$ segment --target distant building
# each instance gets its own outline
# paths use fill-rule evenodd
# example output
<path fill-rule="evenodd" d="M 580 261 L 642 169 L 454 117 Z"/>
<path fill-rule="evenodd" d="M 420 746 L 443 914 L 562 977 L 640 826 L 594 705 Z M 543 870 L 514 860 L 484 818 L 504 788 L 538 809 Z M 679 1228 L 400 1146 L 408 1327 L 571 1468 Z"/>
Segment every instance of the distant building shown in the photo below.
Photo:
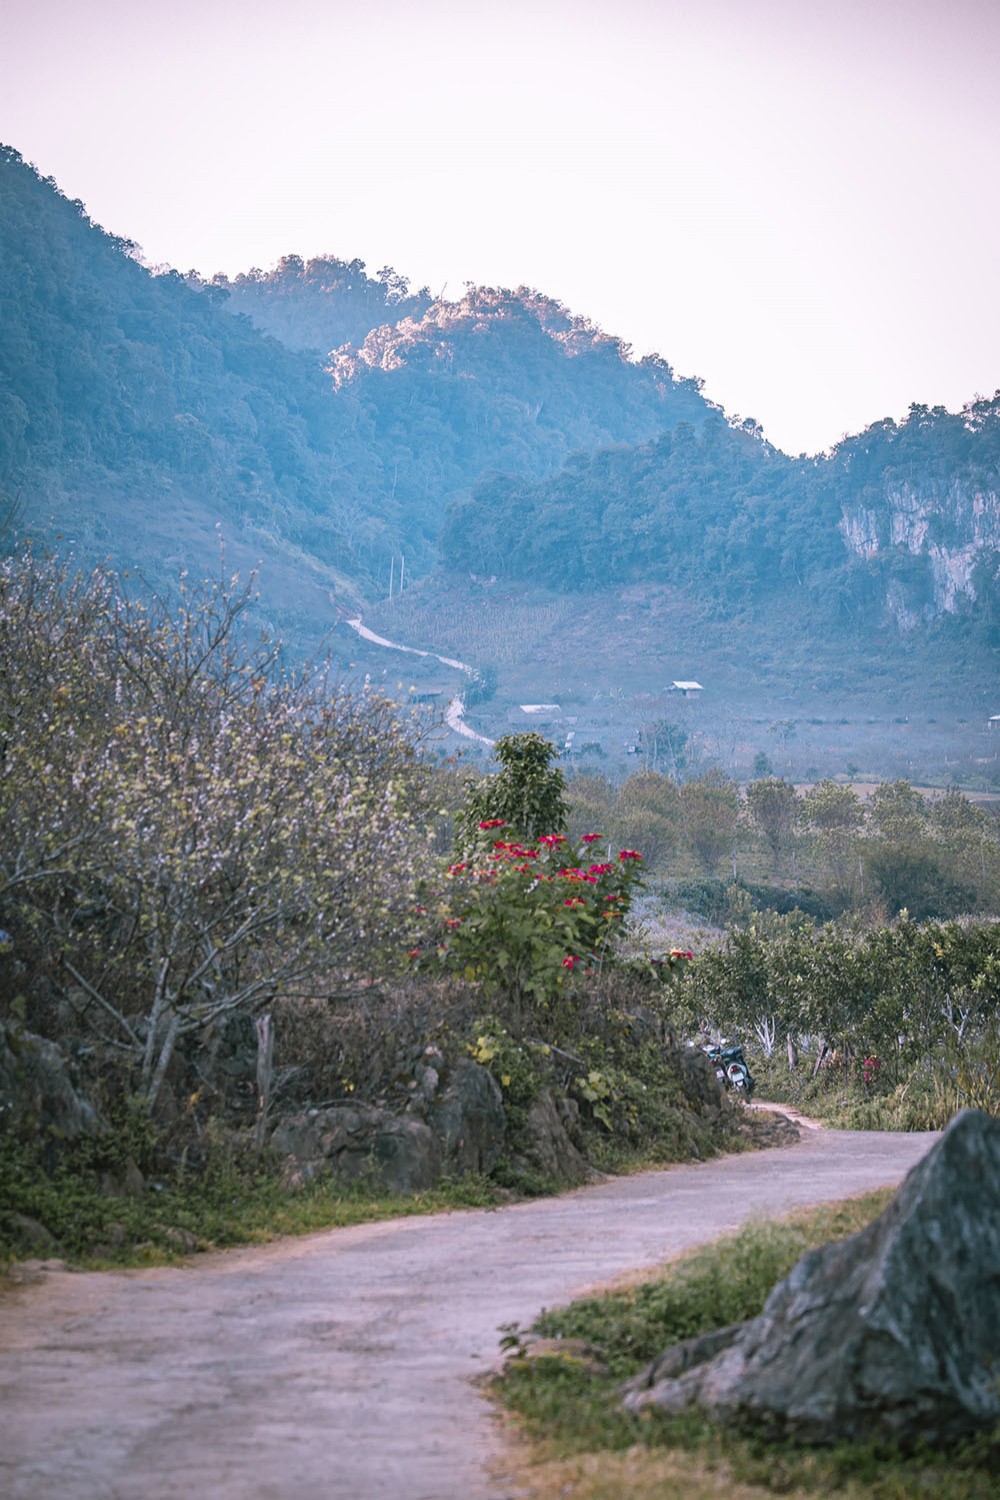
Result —
<path fill-rule="evenodd" d="M 704 691 L 703 687 L 698 681 L 672 681 L 669 691 L 681 694 L 686 697 L 697 697 Z"/>
<path fill-rule="evenodd" d="M 988 721 L 988 728 L 992 730 L 1000 730 L 1000 714 L 998 714 L 990 717 Z"/>

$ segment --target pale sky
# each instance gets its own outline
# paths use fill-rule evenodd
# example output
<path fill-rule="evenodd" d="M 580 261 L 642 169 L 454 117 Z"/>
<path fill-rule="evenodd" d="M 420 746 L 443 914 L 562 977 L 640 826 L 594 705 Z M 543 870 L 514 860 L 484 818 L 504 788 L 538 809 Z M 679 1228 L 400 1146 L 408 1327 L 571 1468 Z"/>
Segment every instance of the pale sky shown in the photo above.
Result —
<path fill-rule="evenodd" d="M 772 442 L 792 453 L 820 451 L 883 416 L 903 417 L 911 401 L 952 408 L 1000 386 L 1000 219 L 996 165 L 1000 134 L 1000 3 L 988 0 L 442 0 L 0 0 L 0 139 L 16 148 L 108 230 L 139 242 L 148 263 L 231 275 L 291 253 L 364 259 L 371 273 L 389 263 L 415 283 L 458 298 L 467 282 L 535 286 L 633 344 L 636 355 L 656 351 L 734 415 L 757 418 Z"/>

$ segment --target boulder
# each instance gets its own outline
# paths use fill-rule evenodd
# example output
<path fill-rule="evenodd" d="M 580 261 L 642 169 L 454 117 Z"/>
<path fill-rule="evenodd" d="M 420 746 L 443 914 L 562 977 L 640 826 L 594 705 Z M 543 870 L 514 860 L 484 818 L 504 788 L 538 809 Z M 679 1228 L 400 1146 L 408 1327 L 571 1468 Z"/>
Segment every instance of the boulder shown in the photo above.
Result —
<path fill-rule="evenodd" d="M 404 1193 L 431 1189 L 440 1179 L 442 1168 L 442 1149 L 437 1137 L 427 1124 L 412 1114 L 395 1115 L 376 1106 L 345 1104 L 310 1110 L 281 1120 L 270 1137 L 271 1148 L 286 1158 L 286 1175 L 291 1183 L 304 1183 L 326 1169 L 342 1180 L 371 1179 L 386 1189 Z"/>
<path fill-rule="evenodd" d="M 758 1318 L 687 1341 L 666 1352 L 628 1385 L 624 1404 L 633 1411 L 652 1405 L 676 1412 L 695 1405 L 712 1418 L 819 1445 L 839 1441 L 888 1441 L 910 1449 L 924 1442 L 941 1447 L 993 1425 L 1000 1417 L 1000 1120 L 970 1109 L 956 1116 L 932 1151 L 912 1170 L 882 1215 L 857 1236 L 807 1254 L 773 1291 Z"/>
<path fill-rule="evenodd" d="M 590 1181 L 597 1175 L 573 1143 L 566 1126 L 573 1123 L 572 1116 L 575 1106 L 573 1102 L 546 1089 L 530 1105 L 519 1143 L 530 1163 L 552 1181 L 563 1184 L 574 1185 Z"/>
<path fill-rule="evenodd" d="M 67 1060 L 57 1045 L 16 1025 L 0 1022 L 0 1131 L 54 1142 L 68 1140 L 101 1130 L 101 1123 L 95 1111 L 78 1090 Z"/>
<path fill-rule="evenodd" d="M 471 1059 L 461 1059 L 449 1072 L 446 1084 L 436 1101 L 428 1121 L 440 1138 L 448 1166 L 459 1173 L 488 1173 L 498 1161 L 504 1146 L 506 1119 L 500 1088 L 489 1071 Z"/>

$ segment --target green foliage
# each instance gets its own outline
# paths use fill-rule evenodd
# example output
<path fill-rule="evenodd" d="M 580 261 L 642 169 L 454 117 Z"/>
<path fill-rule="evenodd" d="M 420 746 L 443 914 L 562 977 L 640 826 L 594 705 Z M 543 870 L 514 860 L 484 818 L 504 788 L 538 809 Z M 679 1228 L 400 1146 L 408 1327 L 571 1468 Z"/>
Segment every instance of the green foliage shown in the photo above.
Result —
<path fill-rule="evenodd" d="M 557 757 L 555 747 L 541 735 L 531 732 L 500 738 L 493 749 L 502 769 L 471 789 L 459 826 L 459 850 L 483 847 L 482 824 L 506 825 L 511 837 L 532 841 L 543 834 L 557 833 L 565 827 L 567 812 L 564 775 L 553 763 Z"/>
<path fill-rule="evenodd" d="M 614 861 L 589 862 L 586 839 L 576 848 L 561 834 L 541 834 L 532 848 L 496 835 L 507 828 L 502 819 L 487 819 L 476 831 L 492 845 L 483 858 L 453 863 L 448 869 L 448 894 L 437 914 L 437 927 L 412 955 L 420 966 L 455 972 L 505 998 L 518 1021 L 559 1008 L 565 1011 L 580 972 L 599 968 L 614 949 L 640 879 L 641 855 L 624 849 Z"/>
<path fill-rule="evenodd" d="M 189 1253 L 269 1240 L 281 1235 L 464 1207 L 492 1206 L 505 1199 L 497 1187 L 473 1176 L 444 1183 L 435 1191 L 406 1195 L 373 1190 L 363 1182 L 345 1184 L 320 1176 L 293 1192 L 285 1185 L 280 1165 L 231 1144 L 222 1130 L 212 1126 L 202 1139 L 197 1170 L 161 1163 L 157 1176 L 156 1152 L 144 1156 L 150 1173 L 143 1187 L 127 1193 L 118 1184 L 137 1142 L 134 1127 L 116 1128 L 108 1136 L 87 1141 L 64 1152 L 57 1165 L 46 1170 L 36 1147 L 0 1135 L 0 1262 L 23 1255 L 25 1247 L 17 1216 L 22 1215 L 46 1229 L 60 1255 L 82 1266 L 161 1263 Z"/>
<path fill-rule="evenodd" d="M 738 788 L 722 772 L 710 771 L 699 777 L 683 783 L 679 789 L 680 816 L 686 843 L 705 872 L 713 875 L 724 858 L 733 854 L 740 818 L 740 802 Z"/>
<path fill-rule="evenodd" d="M 799 798 L 794 786 L 781 779 L 770 775 L 750 783 L 746 790 L 746 803 L 750 819 L 766 840 L 773 862 L 777 864 L 782 853 L 788 846 L 793 836 L 799 812 Z"/>
<path fill-rule="evenodd" d="M 856 1125 L 867 1122 L 864 1128 L 941 1128 L 958 1108 L 974 1105 L 995 1112 L 1000 1108 L 997 1025 L 1000 1012 L 1000 928 L 995 922 L 917 922 L 907 919 L 863 933 L 833 922 L 817 929 L 795 914 L 787 918 L 762 919 L 730 932 L 722 943 L 703 952 L 685 973 L 678 995 L 679 1012 L 690 1027 L 704 1015 L 717 1027 L 748 1041 L 755 1035 L 773 1047 L 776 1037 L 812 1037 L 827 1050 L 827 1062 L 810 1084 L 804 1071 L 753 1063 L 761 1090 Z"/>

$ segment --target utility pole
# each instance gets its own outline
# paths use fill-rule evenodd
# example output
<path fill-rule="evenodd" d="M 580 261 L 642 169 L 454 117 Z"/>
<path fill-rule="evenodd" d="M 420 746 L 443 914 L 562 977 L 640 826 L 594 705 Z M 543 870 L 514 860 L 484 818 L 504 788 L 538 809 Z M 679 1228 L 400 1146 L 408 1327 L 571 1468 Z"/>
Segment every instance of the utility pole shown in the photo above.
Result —
<path fill-rule="evenodd" d="M 389 599 L 390 603 L 393 596 L 394 572 L 394 556 L 391 556 L 390 563 Z"/>

